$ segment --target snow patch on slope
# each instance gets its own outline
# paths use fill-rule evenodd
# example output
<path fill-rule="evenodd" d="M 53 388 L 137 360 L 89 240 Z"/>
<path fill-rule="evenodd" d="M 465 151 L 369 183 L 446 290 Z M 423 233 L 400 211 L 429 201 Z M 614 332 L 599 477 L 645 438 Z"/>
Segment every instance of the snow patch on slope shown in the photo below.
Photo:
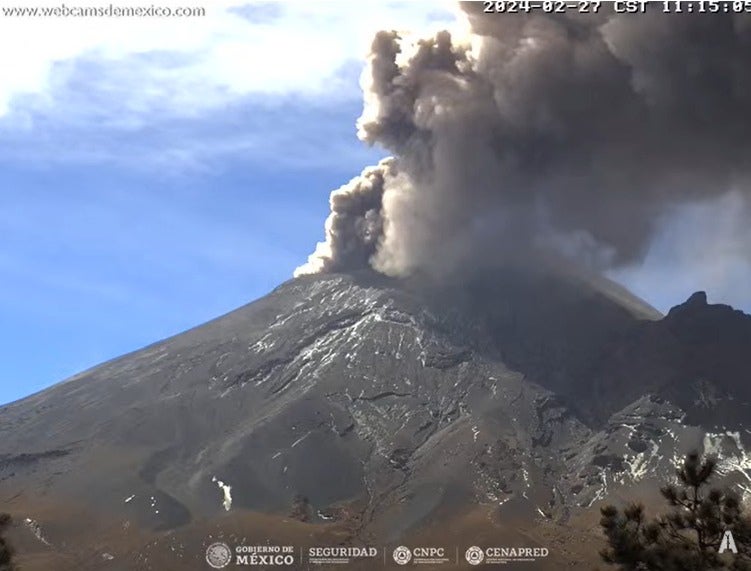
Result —
<path fill-rule="evenodd" d="M 53 545 L 47 540 L 43 534 L 41 527 L 36 521 L 28 517 L 24 519 L 24 523 L 30 530 L 34 534 L 37 539 L 49 547 Z"/>
<path fill-rule="evenodd" d="M 633 482 L 637 482 L 644 478 L 648 473 L 651 466 L 654 460 L 659 460 L 658 451 L 659 453 L 659 445 L 653 440 L 649 440 L 650 448 L 649 453 L 645 452 L 641 452 L 632 457 L 627 457 L 625 462 L 628 468 L 628 474 Z"/>
<path fill-rule="evenodd" d="M 718 474 L 723 475 L 737 473 L 747 480 L 748 484 L 739 486 L 743 491 L 744 499 L 751 495 L 751 456 L 744 446 L 739 432 L 727 431 L 723 433 L 706 433 L 704 437 L 703 446 L 705 454 L 716 456 L 718 462 L 717 467 Z"/>
<path fill-rule="evenodd" d="M 212 477 L 212 482 L 216 483 L 219 488 L 223 494 L 223 500 L 222 504 L 225 511 L 229 511 L 232 505 L 231 486 L 218 479 L 217 479 L 216 475 Z"/>

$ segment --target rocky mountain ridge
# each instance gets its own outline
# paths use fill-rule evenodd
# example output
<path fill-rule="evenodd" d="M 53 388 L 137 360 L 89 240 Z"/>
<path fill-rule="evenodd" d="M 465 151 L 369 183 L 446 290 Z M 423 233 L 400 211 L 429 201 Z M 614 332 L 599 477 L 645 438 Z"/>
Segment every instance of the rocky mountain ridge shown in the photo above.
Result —
<path fill-rule="evenodd" d="M 420 280 L 396 281 L 371 272 L 309 276 L 287 282 L 262 299 L 195 329 L 107 363 L 0 410 L 0 498 L 17 513 L 36 522 L 50 548 L 82 540 L 62 523 L 66 515 L 50 515 L 41 506 L 75 505 L 100 517 L 162 538 L 231 515 L 287 518 L 339 532 L 339 542 L 395 542 L 424 532 L 437 517 L 454 517 L 480 507 L 499 519 L 564 528 L 603 500 L 638 494 L 671 475 L 682 454 L 693 448 L 720 454 L 722 475 L 751 494 L 751 442 L 747 356 L 751 347 L 751 317 L 727 307 L 709 304 L 701 292 L 660 318 L 653 309 L 604 280 L 588 284 L 550 274 L 506 271 L 485 273 L 438 286 Z"/>

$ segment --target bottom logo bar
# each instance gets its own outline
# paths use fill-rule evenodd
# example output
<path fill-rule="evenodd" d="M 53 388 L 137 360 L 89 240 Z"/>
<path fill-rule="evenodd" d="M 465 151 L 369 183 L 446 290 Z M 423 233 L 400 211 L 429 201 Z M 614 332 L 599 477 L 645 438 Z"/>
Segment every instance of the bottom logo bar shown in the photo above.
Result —
<path fill-rule="evenodd" d="M 530 562 L 545 558 L 550 554 L 546 547 L 507 546 L 486 547 L 474 546 L 464 549 L 435 546 L 412 546 L 400 545 L 392 549 L 381 549 L 369 546 L 335 546 L 296 548 L 292 546 L 254 545 L 238 545 L 233 547 L 221 541 L 210 544 L 206 549 L 205 560 L 211 569 L 224 569 L 230 566 L 289 567 L 305 563 L 313 565 L 342 565 L 367 560 L 386 566 L 428 565 L 433 566 L 449 563 L 461 564 L 461 553 L 466 562 L 473 566 L 486 565 L 502 565 L 514 562 Z"/>

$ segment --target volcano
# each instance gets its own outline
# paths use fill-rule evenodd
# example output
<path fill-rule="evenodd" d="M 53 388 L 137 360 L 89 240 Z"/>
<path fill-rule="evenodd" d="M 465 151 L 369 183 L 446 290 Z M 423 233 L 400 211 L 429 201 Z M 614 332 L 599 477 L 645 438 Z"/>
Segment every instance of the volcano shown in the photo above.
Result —
<path fill-rule="evenodd" d="M 205 552 L 210 543 L 295 546 L 296 568 L 310 568 L 304 546 L 376 546 L 378 558 L 352 562 L 357 569 L 392 567 L 395 546 L 441 546 L 448 558 L 439 568 L 469 568 L 463 552 L 472 545 L 503 545 L 545 548 L 545 556 L 520 568 L 591 569 L 602 541 L 597 532 L 597 508 L 605 501 L 650 497 L 691 448 L 720 455 L 720 475 L 744 493 L 751 492 L 750 370 L 751 317 L 724 305 L 711 305 L 701 291 L 664 315 L 605 278 L 505 268 L 434 282 L 426 276 L 395 280 L 369 270 L 298 277 L 285 283 L 265 297 L 199 327 L 101 365 L 0 410 L 0 499 L 16 523 L 10 534 L 24 569 L 208 569 Z"/>

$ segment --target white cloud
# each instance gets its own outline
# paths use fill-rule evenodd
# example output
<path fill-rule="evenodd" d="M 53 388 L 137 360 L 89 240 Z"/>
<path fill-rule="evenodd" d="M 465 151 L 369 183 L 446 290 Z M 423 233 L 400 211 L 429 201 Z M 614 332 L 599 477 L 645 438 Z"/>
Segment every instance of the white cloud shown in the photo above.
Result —
<path fill-rule="evenodd" d="M 77 121 L 114 120 L 119 112 L 120 122 L 111 126 L 136 127 L 153 112 L 190 116 L 251 94 L 267 95 L 296 94 L 333 97 L 356 96 L 357 85 L 343 84 L 339 71 L 350 62 L 363 59 L 375 29 L 396 28 L 423 34 L 451 22 L 454 14 L 449 5 L 424 2 L 349 1 L 260 3 L 231 0 L 204 0 L 206 16 L 186 18 L 158 18 L 0 17 L 0 118 L 15 128 L 27 127 L 35 114 L 69 114 Z M 87 99 L 86 109 L 72 109 L 70 93 L 98 93 L 98 101 Z M 68 0 L 67 6 L 105 6 L 109 2 L 86 0 Z M 162 0 L 156 4 L 171 6 L 202 5 L 194 0 Z M 41 5 L 61 7 L 61 3 L 42 0 L 38 3 L 18 2 L 19 6 Z M 123 5 L 138 6 L 138 0 L 123 0 Z"/>

